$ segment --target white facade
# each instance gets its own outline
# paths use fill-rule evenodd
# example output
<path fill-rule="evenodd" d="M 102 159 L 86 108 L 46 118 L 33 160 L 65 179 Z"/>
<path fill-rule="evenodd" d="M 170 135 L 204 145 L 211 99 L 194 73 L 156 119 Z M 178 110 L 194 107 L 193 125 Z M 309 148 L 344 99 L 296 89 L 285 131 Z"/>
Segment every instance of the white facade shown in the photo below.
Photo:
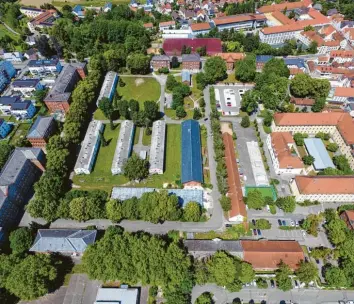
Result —
<path fill-rule="evenodd" d="M 134 137 L 134 131 L 135 127 L 132 121 L 125 120 L 121 124 L 120 133 L 118 138 L 115 152 L 112 164 L 111 171 L 113 175 L 115 175 L 123 173 L 123 168 L 125 163 L 129 157 L 131 153 Z"/>
<path fill-rule="evenodd" d="M 153 123 L 151 142 L 150 155 L 149 161 L 150 163 L 149 174 L 163 174 L 164 168 L 165 143 L 166 121 L 158 120 Z"/>
<path fill-rule="evenodd" d="M 275 45 L 285 43 L 286 40 L 290 40 L 295 38 L 297 33 L 299 33 L 302 31 L 291 31 L 276 33 L 269 34 L 265 34 L 261 31 L 259 31 L 260 42 L 265 43 L 272 45 Z"/>
<path fill-rule="evenodd" d="M 44 10 L 34 8 L 26 7 L 20 7 L 20 12 L 28 17 L 33 18 L 34 18 L 38 16 L 44 12 Z"/>
<path fill-rule="evenodd" d="M 89 125 L 84 139 L 81 145 L 81 149 L 75 166 L 74 170 L 76 174 L 90 174 L 94 165 L 99 148 L 100 144 L 100 137 L 99 133 L 103 131 L 104 126 L 102 122 L 94 120 L 89 123 Z"/>
<path fill-rule="evenodd" d="M 164 39 L 169 39 L 186 38 L 191 38 L 192 34 L 191 30 L 187 29 L 188 30 L 182 29 L 176 29 L 172 30 L 166 29 L 168 30 L 163 30 L 162 37 Z"/>
<path fill-rule="evenodd" d="M 9 53 L 4 53 L 2 56 L 3 59 L 11 62 L 22 62 L 24 58 L 23 59 L 23 54 L 19 52 L 7 52 Z"/>

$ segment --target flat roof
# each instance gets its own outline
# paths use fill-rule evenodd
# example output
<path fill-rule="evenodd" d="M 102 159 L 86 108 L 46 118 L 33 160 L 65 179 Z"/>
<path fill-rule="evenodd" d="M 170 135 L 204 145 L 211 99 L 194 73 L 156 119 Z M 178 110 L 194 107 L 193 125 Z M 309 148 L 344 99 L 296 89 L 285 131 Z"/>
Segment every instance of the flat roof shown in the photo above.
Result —
<path fill-rule="evenodd" d="M 111 92 L 115 89 L 115 85 L 117 84 L 117 79 L 118 75 L 116 72 L 110 71 L 106 73 L 106 75 L 103 83 L 101 88 L 99 96 L 97 100 L 97 106 L 101 99 L 105 97 L 110 99 Z"/>
<path fill-rule="evenodd" d="M 254 177 L 256 184 L 256 186 L 269 186 L 269 183 L 266 171 L 265 170 L 262 158 L 262 156 L 259 149 L 258 143 L 256 141 L 252 141 L 246 143 L 251 162 L 252 169 Z"/>
<path fill-rule="evenodd" d="M 96 145 L 100 138 L 99 137 L 99 132 L 103 130 L 103 125 L 102 121 L 92 120 L 89 125 L 84 139 L 81 145 L 81 147 L 80 152 L 75 165 L 75 171 L 79 169 L 90 170 L 91 165 L 94 160 L 95 152 Z"/>
<path fill-rule="evenodd" d="M 322 170 L 329 167 L 334 168 L 336 168 L 335 167 L 323 143 L 321 139 L 319 138 L 304 138 L 304 143 L 309 154 L 315 158 L 314 164 L 313 165 L 316 170 Z"/>
<path fill-rule="evenodd" d="M 165 142 L 166 122 L 164 121 L 158 120 L 153 123 L 151 142 L 150 153 L 150 159 L 149 157 L 150 166 L 149 170 L 159 170 L 163 171 L 164 167 L 165 146 Z"/>
<path fill-rule="evenodd" d="M 138 295 L 139 293 L 137 288 L 99 288 L 97 293 L 96 300 L 94 304 L 106 303 L 104 304 L 137 304 L 138 300 Z"/>
<path fill-rule="evenodd" d="M 183 206 L 189 202 L 193 201 L 199 203 L 202 207 L 203 203 L 203 190 L 199 189 L 167 189 L 147 188 L 143 188 L 121 187 L 113 187 L 111 197 L 113 199 L 118 199 L 123 201 L 129 199 L 133 197 L 141 198 L 144 193 L 157 191 L 161 191 L 166 190 L 170 194 L 174 194 L 179 198 L 179 203 Z"/>
<path fill-rule="evenodd" d="M 133 122 L 128 120 L 124 120 L 121 124 L 119 136 L 117 142 L 116 148 L 112 164 L 111 170 L 112 174 L 118 174 L 122 173 L 123 167 L 126 161 L 129 157 L 131 153 L 132 144 L 133 144 L 134 131 L 135 127 Z"/>

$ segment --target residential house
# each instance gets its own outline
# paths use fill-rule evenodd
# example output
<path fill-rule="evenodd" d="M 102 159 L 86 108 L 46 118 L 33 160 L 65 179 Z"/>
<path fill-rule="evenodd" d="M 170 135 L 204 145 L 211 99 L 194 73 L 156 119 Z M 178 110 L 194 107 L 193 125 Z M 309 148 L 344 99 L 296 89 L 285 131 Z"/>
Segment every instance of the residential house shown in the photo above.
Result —
<path fill-rule="evenodd" d="M 59 17 L 56 10 L 50 9 L 52 10 L 47 10 L 30 21 L 26 24 L 31 32 L 34 33 L 36 32 L 36 28 L 48 28 L 52 26 L 57 18 Z"/>
<path fill-rule="evenodd" d="M 20 8 L 20 12 L 27 17 L 34 18 L 42 14 L 42 13 L 46 11 L 44 9 L 40 9 L 31 7 L 27 7 L 21 6 Z"/>
<path fill-rule="evenodd" d="M 330 53 L 330 57 L 332 60 L 332 62 L 337 62 L 341 64 L 342 63 L 348 62 L 352 62 L 354 57 L 354 51 L 352 50 L 339 50 L 335 51 L 331 51 Z"/>
<path fill-rule="evenodd" d="M 302 202 L 305 200 L 324 202 L 352 202 L 354 199 L 354 176 L 326 176 L 322 175 L 312 176 L 303 176 L 299 175 L 294 178 L 290 183 L 290 187 L 293 195 L 294 195 L 297 202 Z"/>
<path fill-rule="evenodd" d="M 0 175 L 0 227 L 7 229 L 16 222 L 20 211 L 22 211 L 25 204 L 31 199 L 33 192 L 33 185 L 40 177 L 44 169 L 45 156 L 42 150 L 38 148 L 15 148 L 2 169 Z M 4 233 L 0 235 L 4 238 Z"/>
<path fill-rule="evenodd" d="M 234 222 L 242 223 L 247 217 L 246 206 L 243 200 L 243 195 L 238 166 L 236 162 L 236 158 L 233 137 L 227 133 L 223 133 L 222 136 L 225 148 L 225 160 L 227 172 L 228 191 L 227 196 L 231 202 L 231 208 L 228 213 L 229 221 Z"/>
<path fill-rule="evenodd" d="M 182 54 L 182 67 L 184 70 L 199 71 L 199 70 L 201 66 L 201 62 L 200 55 L 196 53 L 192 54 Z"/>
<path fill-rule="evenodd" d="M 354 230 L 354 210 L 344 210 L 340 215 L 340 217 L 346 224 L 349 230 Z"/>
<path fill-rule="evenodd" d="M 144 26 L 143 27 L 147 30 L 152 30 L 153 28 L 153 23 L 146 23 L 142 25 Z"/>
<path fill-rule="evenodd" d="M 11 78 L 12 78 L 16 75 L 16 71 L 10 61 L 7 61 L 3 60 L 5 61 L 0 61 L 0 93 L 4 90 L 7 85 L 11 82 Z"/>
<path fill-rule="evenodd" d="M 302 108 L 303 107 L 310 107 L 314 105 L 315 103 L 315 99 L 307 98 L 299 98 L 291 97 L 290 102 L 293 104 Z"/>
<path fill-rule="evenodd" d="M 26 79 L 18 79 L 14 80 L 11 84 L 11 87 L 12 91 L 19 92 L 24 96 L 26 97 L 30 97 L 35 91 L 44 89 L 44 86 L 40 83 L 40 79 L 30 78 Z"/>
<path fill-rule="evenodd" d="M 33 117 L 36 111 L 36 109 L 32 101 L 28 100 L 22 100 L 20 96 L 2 96 L 4 97 L 0 97 L 0 110 L 2 111 L 3 115 L 12 115 L 18 118 L 19 119 L 29 119 Z"/>
<path fill-rule="evenodd" d="M 194 120 L 187 120 L 182 122 L 182 156 L 181 163 L 181 181 L 185 188 L 200 188 L 203 181 L 202 157 L 201 152 L 200 129 L 199 122 Z"/>
<path fill-rule="evenodd" d="M 175 29 L 176 25 L 175 21 L 165 21 L 167 22 L 163 22 L 159 23 L 159 30 L 161 31 L 171 29 Z"/>
<path fill-rule="evenodd" d="M 57 253 L 75 255 L 82 255 L 89 245 L 91 245 L 95 242 L 97 230 L 64 229 L 63 229 L 38 229 L 36 237 L 32 246 L 29 250 L 30 252 L 47 253 Z"/>
<path fill-rule="evenodd" d="M 305 166 L 304 165 L 296 150 L 296 146 L 291 133 L 289 132 L 273 132 L 267 136 L 266 144 L 270 154 L 275 173 L 279 175 L 284 174 L 299 174 L 304 173 Z"/>
<path fill-rule="evenodd" d="M 94 165 L 101 142 L 100 133 L 102 133 L 104 129 L 104 126 L 102 122 L 96 120 L 92 120 L 89 125 L 84 139 L 82 143 L 79 155 L 76 162 L 74 170 L 76 174 L 90 174 Z"/>
<path fill-rule="evenodd" d="M 11 132 L 12 126 L 13 125 L 8 124 L 4 119 L 0 118 L 0 138 L 3 139 Z"/>
<path fill-rule="evenodd" d="M 170 68 L 170 57 L 166 55 L 156 55 L 152 57 L 151 62 L 151 66 L 154 71 L 156 71 L 161 68 Z"/>
<path fill-rule="evenodd" d="M 12 62 L 22 62 L 24 59 L 23 53 L 21 52 L 16 51 L 14 52 L 6 52 L 1 56 L 3 60 L 6 60 Z"/>
<path fill-rule="evenodd" d="M 36 120 L 32 126 L 31 127 L 27 135 L 27 138 L 33 147 L 41 148 L 44 149 L 49 140 L 50 136 L 52 135 L 55 130 L 55 125 L 54 118 L 51 116 L 43 117 L 45 116 L 38 116 Z"/>
<path fill-rule="evenodd" d="M 51 60 L 30 60 L 28 64 L 29 71 L 30 71 L 32 75 L 39 75 L 48 73 L 52 73 L 57 74 L 61 72 L 63 67 L 58 59 L 53 59 Z"/>
<path fill-rule="evenodd" d="M 227 68 L 227 70 L 231 71 L 232 70 L 235 68 L 235 64 L 236 62 L 245 58 L 245 54 L 243 53 L 218 53 L 220 54 L 215 54 L 215 56 L 219 56 L 220 57 L 225 61 Z"/>
<path fill-rule="evenodd" d="M 348 87 L 336 87 L 332 96 L 329 96 L 329 101 L 336 103 L 353 103 L 354 101 L 354 88 Z"/>
<path fill-rule="evenodd" d="M 72 10 L 72 14 L 73 14 L 77 17 L 81 19 L 83 19 L 85 16 L 85 9 L 80 5 L 75 5 L 75 6 Z"/>

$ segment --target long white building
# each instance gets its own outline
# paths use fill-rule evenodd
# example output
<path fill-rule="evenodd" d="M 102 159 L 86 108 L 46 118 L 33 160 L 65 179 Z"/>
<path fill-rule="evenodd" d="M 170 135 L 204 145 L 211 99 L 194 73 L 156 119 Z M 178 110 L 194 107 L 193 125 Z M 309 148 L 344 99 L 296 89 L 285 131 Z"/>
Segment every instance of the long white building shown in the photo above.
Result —
<path fill-rule="evenodd" d="M 153 123 L 152 134 L 152 139 L 150 151 L 150 160 L 149 158 L 150 164 L 149 173 L 152 174 L 163 174 L 164 168 L 165 143 L 166 122 L 164 121 L 158 120 L 160 121 L 156 121 Z"/>
<path fill-rule="evenodd" d="M 81 145 L 81 149 L 75 166 L 74 170 L 76 174 L 90 174 L 96 159 L 100 144 L 100 138 L 99 133 L 103 131 L 104 127 L 103 123 L 99 121 L 94 120 L 90 122 L 90 123 L 88 128 L 84 139 Z"/>
<path fill-rule="evenodd" d="M 133 145 L 134 133 L 135 127 L 132 121 L 125 120 L 121 123 L 120 132 L 118 139 L 114 156 L 111 169 L 112 174 L 115 175 L 123 173 L 123 168 L 125 163 L 131 154 L 132 149 Z"/>
<path fill-rule="evenodd" d="M 98 98 L 96 104 L 98 106 L 100 100 L 105 97 L 112 101 L 115 91 L 117 85 L 118 79 L 119 78 L 117 73 L 112 71 L 108 71 L 106 75 L 100 91 L 99 97 Z"/>

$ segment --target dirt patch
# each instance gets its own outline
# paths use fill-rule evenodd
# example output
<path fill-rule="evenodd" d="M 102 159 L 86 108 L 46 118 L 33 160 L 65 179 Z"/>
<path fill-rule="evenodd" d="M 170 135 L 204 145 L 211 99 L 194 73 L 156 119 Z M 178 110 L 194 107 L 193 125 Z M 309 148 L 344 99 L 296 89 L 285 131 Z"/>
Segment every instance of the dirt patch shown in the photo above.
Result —
<path fill-rule="evenodd" d="M 221 132 L 223 133 L 227 133 L 231 135 L 233 134 L 233 132 L 231 128 L 230 129 L 230 124 L 225 122 L 223 123 L 221 123 Z"/>
<path fill-rule="evenodd" d="M 34 6 L 39 7 L 45 3 L 47 3 L 51 4 L 52 2 L 52 0 L 21 0 L 21 4 L 26 5 L 24 6 L 29 5 L 30 5 Z"/>
<path fill-rule="evenodd" d="M 135 79 L 135 84 L 136 86 L 140 86 L 141 85 L 145 82 L 143 78 L 139 78 Z"/>

